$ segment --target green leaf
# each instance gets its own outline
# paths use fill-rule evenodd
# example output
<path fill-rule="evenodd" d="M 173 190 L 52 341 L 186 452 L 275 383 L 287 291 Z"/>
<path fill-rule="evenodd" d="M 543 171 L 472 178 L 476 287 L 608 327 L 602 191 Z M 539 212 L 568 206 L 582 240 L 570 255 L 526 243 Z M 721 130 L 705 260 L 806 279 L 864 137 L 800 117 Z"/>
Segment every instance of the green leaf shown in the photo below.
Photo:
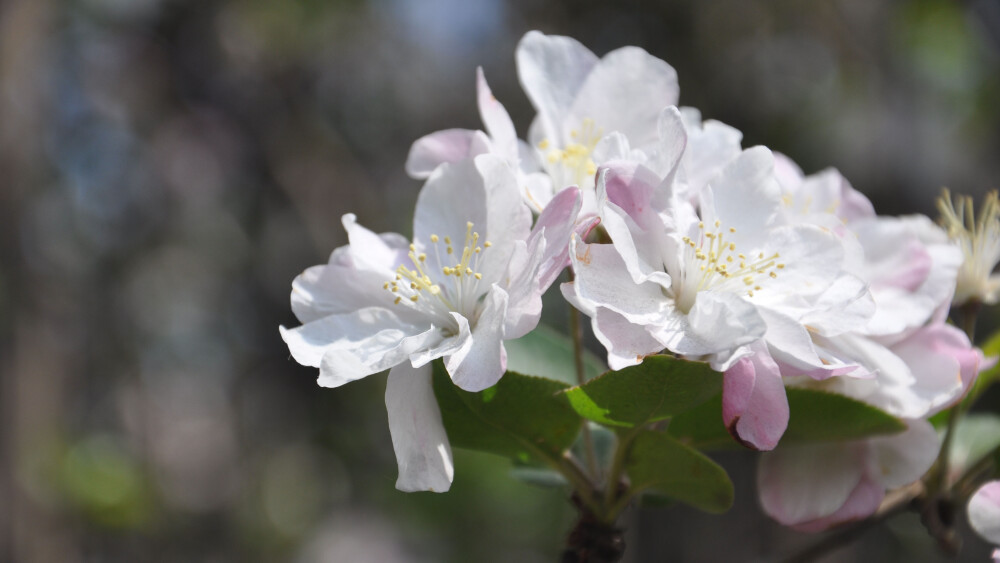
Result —
<path fill-rule="evenodd" d="M 568 483 L 565 477 L 557 471 L 541 467 L 526 465 L 515 465 L 510 472 L 511 476 L 516 479 L 525 483 L 545 488 L 564 488 Z"/>
<path fill-rule="evenodd" d="M 702 450 L 737 449 L 742 447 L 731 436 L 723 423 L 721 399 L 721 392 L 709 400 L 694 408 L 671 419 L 666 432 L 679 441 L 695 449 Z"/>
<path fill-rule="evenodd" d="M 786 388 L 790 411 L 789 426 L 781 439 L 781 443 L 834 441 L 860 439 L 871 435 L 898 433 L 907 428 L 902 421 L 877 408 L 851 398 L 823 391 L 797 388 Z M 667 433 L 683 443 L 700 450 L 730 449 L 737 445 L 723 424 L 721 394 L 691 410 L 672 419 L 667 429 Z"/>
<path fill-rule="evenodd" d="M 782 439 L 782 443 L 854 440 L 881 434 L 892 434 L 904 431 L 907 427 L 901 420 L 875 407 L 848 397 L 820 390 L 793 388 L 786 388 L 790 411 L 790 415 L 788 427 Z"/>
<path fill-rule="evenodd" d="M 504 342 L 507 353 L 507 367 L 509 371 L 553 379 L 572 385 L 578 384 L 576 373 L 572 340 L 563 334 L 543 325 L 539 326 L 521 338 Z M 586 378 L 590 379 L 604 372 L 607 368 L 597 356 L 584 350 L 584 369 Z"/>
<path fill-rule="evenodd" d="M 691 409 L 711 398 L 721 389 L 722 375 L 709 367 L 706 363 L 689 361 L 662 355 L 648 356 L 641 364 L 606 373 L 582 385 L 569 389 L 566 394 L 573 408 L 583 417 L 607 426 L 624 427 L 633 427 L 668 418 Z"/>
<path fill-rule="evenodd" d="M 951 444 L 949 459 L 954 469 L 963 472 L 992 452 L 1000 445 L 1000 417 L 992 413 L 971 413 L 961 418 L 958 422 Z"/>
<path fill-rule="evenodd" d="M 574 442 L 583 421 L 570 407 L 562 391 L 568 387 L 565 383 L 508 371 L 496 385 L 478 393 L 464 391 L 453 384 L 440 360 L 433 363 L 433 386 L 451 446 L 499 454 L 524 463 L 557 459 Z"/>
<path fill-rule="evenodd" d="M 707 512 L 720 513 L 729 509 L 733 502 L 734 494 L 733 485 L 725 470 L 703 454 L 663 433 L 644 430 L 635 435 L 625 465 L 634 492 L 649 489 Z"/>

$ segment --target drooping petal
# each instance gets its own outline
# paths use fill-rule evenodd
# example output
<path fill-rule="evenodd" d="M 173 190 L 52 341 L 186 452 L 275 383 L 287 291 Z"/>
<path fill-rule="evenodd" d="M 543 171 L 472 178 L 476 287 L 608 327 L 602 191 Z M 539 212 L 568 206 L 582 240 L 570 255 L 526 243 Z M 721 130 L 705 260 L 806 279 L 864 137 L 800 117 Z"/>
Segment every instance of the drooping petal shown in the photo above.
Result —
<path fill-rule="evenodd" d="M 732 435 L 744 445 L 756 450 L 773 450 L 787 427 L 789 416 L 789 407 L 778 366 L 768 354 L 764 345 L 752 346 L 754 353 L 739 360 L 725 372 L 723 383 L 723 420 Z"/>
<path fill-rule="evenodd" d="M 554 281 L 569 262 L 569 241 L 576 225 L 576 220 L 581 207 L 580 190 L 574 186 L 558 192 L 539 216 L 531 232 L 530 237 L 542 237 L 545 241 L 544 250 L 540 258 L 541 269 L 538 275 L 539 290 L 544 292 Z"/>
<path fill-rule="evenodd" d="M 1000 480 L 994 480 L 986 483 L 979 488 L 970 499 L 967 510 L 970 526 L 980 535 L 988 541 L 996 545 L 1000 545 Z"/>
<path fill-rule="evenodd" d="M 439 328 L 432 327 L 423 332 L 410 336 L 400 336 L 398 330 L 389 330 L 380 332 L 350 348 L 331 347 L 326 350 L 320 364 L 320 374 L 317 382 L 322 387 L 336 387 L 353 380 L 385 370 L 405 361 L 412 354 L 419 350 L 435 346 L 444 339 Z"/>
<path fill-rule="evenodd" d="M 508 299 L 507 293 L 495 284 L 485 297 L 484 308 L 472 330 L 472 345 L 445 358 L 445 365 L 455 384 L 467 391 L 476 392 L 490 387 L 496 383 L 506 371 L 506 352 L 503 344 L 504 336 L 504 325 Z"/>
<path fill-rule="evenodd" d="M 396 488 L 405 492 L 423 491 L 444 492 L 449 490 L 454 474 L 451 448 L 443 425 L 439 408 L 433 391 L 431 366 L 415 368 L 404 362 L 391 369 L 387 380 L 385 399 L 390 432 L 399 470 Z"/>
<path fill-rule="evenodd" d="M 832 442 L 779 447 L 773 451 L 761 455 L 758 467 L 757 482 L 761 503 L 765 513 L 784 525 L 793 526 L 805 524 L 834 514 L 845 505 L 864 478 L 865 472 L 865 449 L 857 444 Z"/>
<path fill-rule="evenodd" d="M 489 151 L 490 141 L 483 132 L 463 129 L 449 129 L 432 133 L 422 137 L 413 143 L 406 160 L 405 169 L 408 175 L 413 178 L 420 179 L 427 179 L 437 167 L 444 163 L 456 162 Z"/>
<path fill-rule="evenodd" d="M 424 332 L 429 327 L 414 325 L 404 322 L 392 310 L 382 307 L 365 307 L 349 313 L 326 316 L 291 329 L 278 327 L 283 339 L 289 347 L 289 351 L 298 363 L 312 367 L 319 367 L 325 352 L 332 347 L 371 347 L 379 349 L 392 346 L 400 339 Z"/>
<path fill-rule="evenodd" d="M 533 145 L 545 137 L 549 137 L 551 141 L 561 145 L 561 124 L 566 120 L 573 102 L 598 59 L 591 51 L 572 38 L 560 36 L 548 36 L 536 31 L 530 31 L 519 42 L 516 52 L 516 63 L 518 75 L 523 88 L 537 111 L 541 137 L 530 136 Z"/>

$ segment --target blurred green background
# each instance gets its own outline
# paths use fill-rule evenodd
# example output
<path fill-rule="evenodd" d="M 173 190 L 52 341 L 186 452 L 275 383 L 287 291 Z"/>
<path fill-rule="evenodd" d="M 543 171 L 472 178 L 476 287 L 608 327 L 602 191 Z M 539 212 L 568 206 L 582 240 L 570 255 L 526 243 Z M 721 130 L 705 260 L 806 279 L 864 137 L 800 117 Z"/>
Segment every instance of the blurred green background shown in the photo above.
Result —
<path fill-rule="evenodd" d="M 375 562 L 554 561 L 574 516 L 562 490 L 533 488 L 510 478 L 507 461 L 458 450 L 454 488 L 447 495 L 399 493 L 383 403 L 384 375 L 328 391 L 315 385 L 316 370 L 296 365 L 278 336 L 277 325 L 297 325 L 287 303 L 292 278 L 346 242 L 339 217 L 353 211 L 369 229 L 407 233 L 419 185 L 402 172 L 409 144 L 422 134 L 449 127 L 477 128 L 473 72 L 479 64 L 524 136 L 533 113 L 515 78 L 514 46 L 527 29 L 574 36 L 600 55 L 621 45 L 636 44 L 676 66 L 683 103 L 744 130 L 746 146 L 763 143 L 796 159 L 808 173 L 835 165 L 886 214 L 930 212 L 941 185 L 978 196 L 999 184 L 1000 157 L 1000 1 L 738 0 L 635 2 L 524 0 L 6 0 L 0 11 L 0 562 L 232 561 Z M 725 517 L 703 516 L 682 507 L 634 510 L 626 516 L 629 561 L 763 560 L 811 541 L 765 520 L 755 502 L 752 453 L 722 455 L 737 485 L 737 506 Z M 875 530 L 827 560 L 937 560 L 931 545 L 906 521 Z M 985 560 L 988 546 L 969 536 L 964 560 Z M 565 310 L 548 311 L 547 323 L 561 325 Z"/>

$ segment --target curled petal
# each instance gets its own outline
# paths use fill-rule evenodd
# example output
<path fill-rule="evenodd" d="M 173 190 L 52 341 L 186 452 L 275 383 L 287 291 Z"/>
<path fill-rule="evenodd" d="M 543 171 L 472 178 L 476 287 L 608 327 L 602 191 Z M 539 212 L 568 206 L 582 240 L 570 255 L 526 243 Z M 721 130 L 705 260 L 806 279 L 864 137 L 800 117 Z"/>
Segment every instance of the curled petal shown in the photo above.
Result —
<path fill-rule="evenodd" d="M 463 129 L 449 129 L 431 133 L 415 141 L 411 147 L 404 167 L 408 175 L 417 179 L 427 179 L 440 164 L 455 162 L 490 151 L 490 141 L 483 132 Z"/>

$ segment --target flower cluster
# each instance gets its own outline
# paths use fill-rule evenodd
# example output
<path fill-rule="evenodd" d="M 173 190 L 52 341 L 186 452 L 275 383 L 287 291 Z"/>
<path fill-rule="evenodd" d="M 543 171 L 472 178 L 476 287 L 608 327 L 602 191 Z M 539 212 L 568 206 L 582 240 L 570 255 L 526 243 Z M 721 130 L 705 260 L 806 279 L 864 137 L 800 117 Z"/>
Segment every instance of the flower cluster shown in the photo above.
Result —
<path fill-rule="evenodd" d="M 761 146 L 742 148 L 740 131 L 678 105 L 679 85 L 674 68 L 637 47 L 624 47 L 599 58 L 574 39 L 530 32 L 518 44 L 516 58 L 519 80 L 537 112 L 524 142 L 478 69 L 476 99 L 485 130 L 449 129 L 416 140 L 405 165 L 411 177 L 426 180 L 416 204 L 412 243 L 397 234 L 376 235 L 357 224 L 352 214 L 342 218 L 350 244 L 335 250 L 327 264 L 307 269 L 293 283 L 292 308 L 303 325 L 280 332 L 297 362 L 320 369 L 319 384 L 333 387 L 389 368 L 386 401 L 401 490 L 448 490 L 453 473 L 450 449 L 431 386 L 429 362 L 440 357 L 457 387 L 476 392 L 497 383 L 506 370 L 504 341 L 524 336 L 538 324 L 542 295 L 568 264 L 575 276 L 560 287 L 564 298 L 587 317 L 613 371 L 638 364 L 647 356 L 664 353 L 705 362 L 723 374 L 722 422 L 740 444 L 763 451 L 757 477 L 764 511 L 783 524 L 810 531 L 873 514 L 888 490 L 917 480 L 935 460 L 941 443 L 927 418 L 959 401 L 979 371 L 981 356 L 964 333 L 945 321 L 959 279 L 962 297 L 996 301 L 996 280 L 987 276 L 1000 255 L 995 195 L 989 217 L 978 222 L 952 209 L 947 231 L 921 216 L 884 217 L 833 168 L 806 176 L 789 158 Z M 820 389 L 858 399 L 905 421 L 906 432 L 862 440 L 778 446 L 790 418 L 786 388 Z M 975 262 L 971 266 L 954 240 L 958 228 L 968 235 Z"/>

